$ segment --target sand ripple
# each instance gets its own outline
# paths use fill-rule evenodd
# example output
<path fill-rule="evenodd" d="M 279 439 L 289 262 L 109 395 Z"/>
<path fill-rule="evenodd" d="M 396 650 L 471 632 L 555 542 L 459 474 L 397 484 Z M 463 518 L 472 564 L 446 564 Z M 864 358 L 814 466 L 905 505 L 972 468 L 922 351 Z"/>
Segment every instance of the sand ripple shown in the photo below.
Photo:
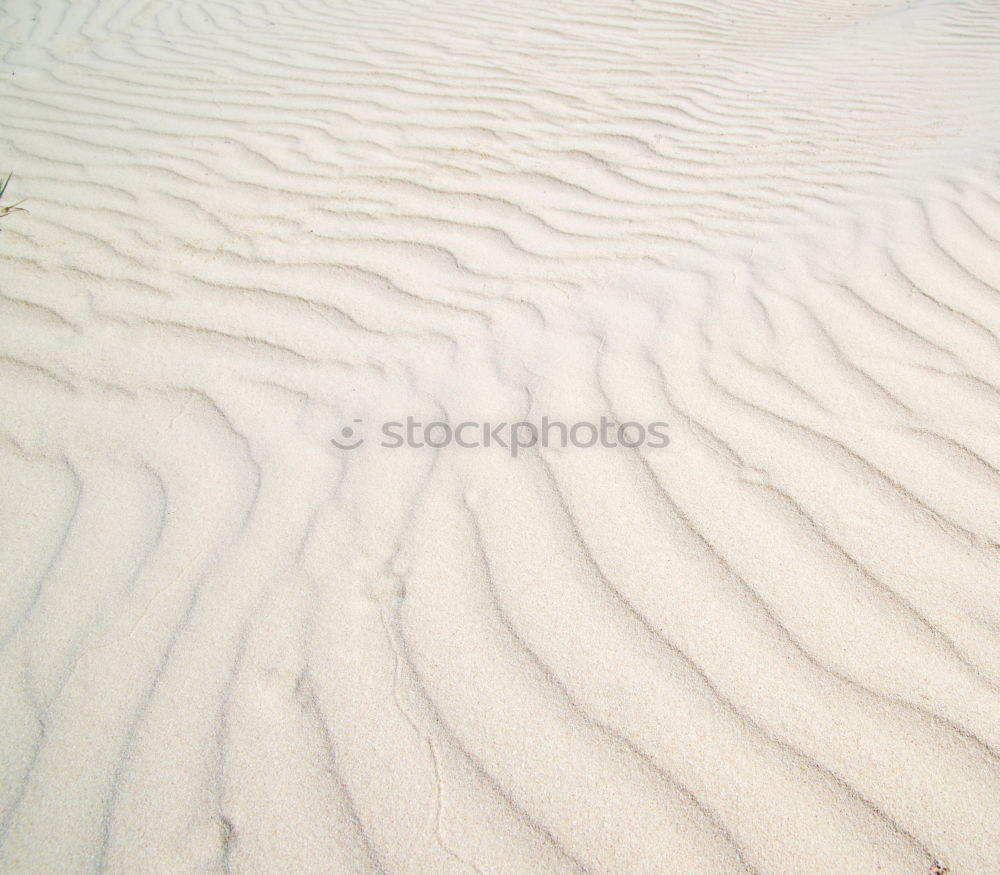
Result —
<path fill-rule="evenodd" d="M 4 218 L 0 238 L 0 870 L 12 872 L 523 872 L 1000 873 L 1000 114 L 1000 11 L 993 0 L 533 3 L 11 0 L 1 13 L 0 169 L 31 211 Z M 657 450 L 381 449 L 377 424 L 410 416 L 426 421 L 666 420 L 671 446 Z M 329 441 L 357 418 L 366 444 L 347 452 Z"/>

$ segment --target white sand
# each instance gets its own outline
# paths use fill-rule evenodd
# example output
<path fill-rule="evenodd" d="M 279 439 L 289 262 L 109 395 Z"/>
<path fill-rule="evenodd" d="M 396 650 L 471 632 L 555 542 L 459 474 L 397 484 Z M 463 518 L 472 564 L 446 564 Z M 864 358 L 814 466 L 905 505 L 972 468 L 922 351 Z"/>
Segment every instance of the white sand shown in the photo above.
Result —
<path fill-rule="evenodd" d="M 563 3 L 105 0 L 8 0 L 0 14 L 0 172 L 15 172 L 4 202 L 25 196 L 29 210 L 0 221 L 0 872 L 505 873 L 1000 873 L 1000 7 L 995 0 L 617 0 Z M 665 420 L 672 442 L 664 449 L 397 449 L 379 446 L 378 424 L 410 415 L 425 421 Z M 366 440 L 353 452 L 330 444 L 349 425 Z"/>

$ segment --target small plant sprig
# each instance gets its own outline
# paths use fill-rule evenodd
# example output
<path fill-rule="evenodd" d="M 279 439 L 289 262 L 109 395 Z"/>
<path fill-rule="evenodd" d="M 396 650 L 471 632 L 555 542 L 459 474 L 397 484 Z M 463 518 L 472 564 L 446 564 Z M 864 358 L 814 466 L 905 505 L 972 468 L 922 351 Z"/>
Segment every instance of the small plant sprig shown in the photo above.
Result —
<path fill-rule="evenodd" d="M 21 200 L 9 205 L 0 205 L 0 219 L 13 212 L 22 211 L 27 211 L 18 205 L 24 202 Z M 1 199 L 13 174 L 9 172 L 0 184 L 0 197 Z"/>

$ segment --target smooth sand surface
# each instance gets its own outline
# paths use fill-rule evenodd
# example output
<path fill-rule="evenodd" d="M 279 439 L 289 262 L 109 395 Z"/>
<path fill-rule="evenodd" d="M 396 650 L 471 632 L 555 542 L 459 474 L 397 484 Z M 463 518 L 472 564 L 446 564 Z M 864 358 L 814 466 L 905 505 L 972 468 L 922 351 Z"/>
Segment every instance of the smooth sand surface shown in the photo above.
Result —
<path fill-rule="evenodd" d="M 995 0 L 608 0 L 604 2 L 336 2 L 332 0 L 9 0 L 0 10 L 0 173 L 15 173 L 4 200 L 28 200 L 0 223 L 0 870 L 21 873 L 801 873 L 1000 874 L 1000 7 Z M 382 447 L 380 424 L 410 416 L 423 422 L 667 422 L 669 446 L 486 448 Z M 340 450 L 346 427 L 363 445 Z"/>

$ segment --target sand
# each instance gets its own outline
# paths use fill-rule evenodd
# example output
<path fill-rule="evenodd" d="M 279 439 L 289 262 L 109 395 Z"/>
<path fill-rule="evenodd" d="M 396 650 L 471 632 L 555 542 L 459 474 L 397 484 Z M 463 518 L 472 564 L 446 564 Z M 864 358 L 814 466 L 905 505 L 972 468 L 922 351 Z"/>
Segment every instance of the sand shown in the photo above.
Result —
<path fill-rule="evenodd" d="M 10 0 L 0 13 L 0 171 L 29 211 L 0 217 L 0 872 L 77 873 L 1000 873 L 1000 7 L 993 0 L 609 0 L 419 2 Z M 386 423 L 664 423 L 667 446 L 460 446 L 443 425 L 415 433 L 424 446 L 383 446 Z"/>

